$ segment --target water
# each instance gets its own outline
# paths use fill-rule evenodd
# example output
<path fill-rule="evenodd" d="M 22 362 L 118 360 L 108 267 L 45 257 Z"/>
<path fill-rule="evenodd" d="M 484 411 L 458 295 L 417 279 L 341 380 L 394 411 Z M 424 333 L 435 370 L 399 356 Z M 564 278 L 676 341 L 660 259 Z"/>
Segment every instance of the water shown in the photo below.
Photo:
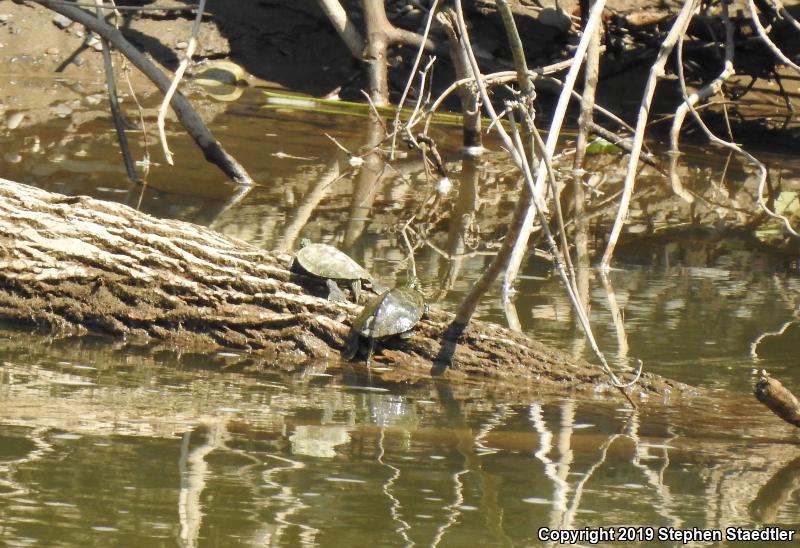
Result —
<path fill-rule="evenodd" d="M 472 546 L 543 545 L 539 530 L 634 526 L 643 541 L 670 528 L 719 530 L 775 524 L 798 530 L 800 507 L 794 489 L 800 477 L 796 431 L 773 416 L 750 395 L 753 369 L 765 367 L 788 386 L 800 387 L 797 304 L 800 281 L 792 271 L 792 260 L 736 239 L 693 236 L 623 247 L 608 287 L 595 274 L 589 282 L 593 326 L 613 366 L 624 367 L 641 358 L 647 370 L 710 389 L 709 395 L 682 402 L 650 402 L 637 412 L 592 394 L 520 396 L 511 391 L 435 384 L 412 387 L 370 386 L 352 372 L 329 372 L 323 362 L 299 371 L 263 370 L 257 358 L 230 351 L 201 355 L 100 337 L 55 337 L 4 327 L 0 342 L 0 540 L 8 546 L 298 546 Z M 413 153 L 379 183 L 347 172 L 340 150 L 321 133 L 327 132 L 353 152 L 365 141 L 363 119 L 262 108 L 261 93 L 252 90 L 213 120 L 212 130 L 260 183 L 243 196 L 209 165 L 197 170 L 198 155 L 184 138 L 172 137 L 179 165 L 155 171 L 146 190 L 126 184 L 107 124 L 90 118 L 64 143 L 62 127 L 34 126 L 4 138 L 4 176 L 68 194 L 83 193 L 123 202 L 159 216 L 192 220 L 263 247 L 292 249 L 301 236 L 338 243 L 387 281 L 404 279 L 406 267 L 401 227 L 414 211 L 416 233 L 428 232 L 437 248 L 421 247 L 414 256 L 426 291 L 451 310 L 485 268 L 503 230 L 501 218 L 511 210 L 506 196 L 517 181 L 498 153 L 483 161 L 474 178 L 454 162 L 452 175 L 459 188 L 479 190 L 439 199 Z M 556 278 L 538 260 L 530 260 L 519 287 L 515 310 L 526 333 L 576 354 L 589 355 Z M 449 212 L 454 206 L 473 220 L 458 261 L 446 261 L 438 251 L 454 248 Z M 480 318 L 505 323 L 496 288 L 477 311 Z M 690 166 L 704 182 L 721 161 L 697 151 Z M 459 145 L 458 133 L 441 127 L 435 134 L 445 157 Z M 741 193 L 746 174 L 734 166 L 718 188 Z M 779 165 L 789 180 L 800 167 L 795 159 L 782 158 Z M 85 137 L 100 127 L 104 133 L 97 138 Z"/>

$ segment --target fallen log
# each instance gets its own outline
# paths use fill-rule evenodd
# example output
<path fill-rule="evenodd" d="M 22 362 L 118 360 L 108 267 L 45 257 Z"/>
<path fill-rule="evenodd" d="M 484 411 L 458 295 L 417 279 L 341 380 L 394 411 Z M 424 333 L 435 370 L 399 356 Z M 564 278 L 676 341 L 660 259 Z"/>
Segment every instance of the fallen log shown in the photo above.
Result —
<path fill-rule="evenodd" d="M 177 350 L 210 350 L 222 347 L 242 349 L 281 368 L 323 361 L 332 367 L 350 367 L 366 373 L 364 362 L 344 365 L 338 357 L 352 321 L 361 307 L 355 304 L 327 301 L 325 287 L 290 273 L 291 254 L 264 251 L 247 243 L 186 222 L 158 219 L 122 205 L 82 196 L 63 196 L 0 178 L 0 320 L 68 333 L 96 332 L 131 339 L 139 337 L 169 342 Z M 441 338 L 453 316 L 434 307 L 414 330 L 410 339 L 388 340 L 374 358 L 372 376 L 387 382 L 417 383 L 434 377 L 459 381 L 482 379 L 508 382 L 527 389 L 546 391 L 581 388 L 598 391 L 608 380 L 599 368 L 497 325 L 473 320 L 455 345 L 451 368 L 436 367 L 435 362 L 441 351 Z M 646 373 L 634 389 L 634 395 L 682 393 L 687 386 Z"/>

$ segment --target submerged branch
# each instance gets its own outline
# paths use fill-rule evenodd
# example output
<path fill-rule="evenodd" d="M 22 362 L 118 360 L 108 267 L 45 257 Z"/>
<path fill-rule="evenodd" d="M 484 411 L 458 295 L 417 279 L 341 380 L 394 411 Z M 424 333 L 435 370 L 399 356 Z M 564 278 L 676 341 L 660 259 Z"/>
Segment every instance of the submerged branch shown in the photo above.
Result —
<path fill-rule="evenodd" d="M 768 407 L 772 412 L 785 421 L 797 427 L 800 427 L 800 402 L 795 395 L 781 384 L 778 380 L 771 377 L 765 370 L 761 370 L 759 379 L 754 388 L 754 394 L 758 400 Z"/>

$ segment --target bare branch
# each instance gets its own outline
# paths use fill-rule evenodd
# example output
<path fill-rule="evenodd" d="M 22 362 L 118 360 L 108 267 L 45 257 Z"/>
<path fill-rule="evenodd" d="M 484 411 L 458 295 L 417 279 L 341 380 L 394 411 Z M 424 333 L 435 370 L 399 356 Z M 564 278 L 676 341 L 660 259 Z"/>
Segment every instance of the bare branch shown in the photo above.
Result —
<path fill-rule="evenodd" d="M 349 18 L 346 12 L 338 0 L 318 0 L 318 4 L 348 48 L 353 57 L 360 60 L 363 58 L 364 46 L 364 40 L 361 34 Z"/>
<path fill-rule="evenodd" d="M 88 29 L 95 32 L 102 38 L 106 39 L 165 94 L 171 84 L 169 78 L 162 72 L 125 38 L 117 28 L 97 20 L 95 16 L 79 8 L 54 0 L 33 0 L 37 3 L 55 12 L 63 15 L 83 25 Z M 216 165 L 237 184 L 253 185 L 253 180 L 241 164 L 227 152 L 208 129 L 190 103 L 181 93 L 176 93 L 172 99 L 172 107 L 189 134 L 204 153 L 205 159 Z"/>
<path fill-rule="evenodd" d="M 197 45 L 197 36 L 199 32 L 200 24 L 205 7 L 206 0 L 200 0 L 198 10 L 192 26 L 190 38 L 182 59 L 174 75 L 170 86 L 165 94 L 161 105 L 158 111 L 157 127 L 158 127 L 165 159 L 169 165 L 174 165 L 173 159 L 173 155 L 168 146 L 165 129 L 165 121 L 167 109 L 190 62 Z"/>
<path fill-rule="evenodd" d="M 628 211 L 630 200 L 633 193 L 638 164 L 652 101 L 658 81 L 664 74 L 664 69 L 667 59 L 681 35 L 685 33 L 692 15 L 697 8 L 700 0 L 686 0 L 667 36 L 662 43 L 658 56 L 650 71 L 641 103 L 633 141 L 633 145 L 624 182 L 622 195 L 615 220 L 606 249 L 600 264 L 600 268 L 608 270 L 612 256 Z"/>
<path fill-rule="evenodd" d="M 761 39 L 781 62 L 789 66 L 800 74 L 800 67 L 785 55 L 780 49 L 769 37 L 766 30 L 760 20 L 753 0 L 747 0 L 747 5 L 751 18 L 758 33 Z"/>

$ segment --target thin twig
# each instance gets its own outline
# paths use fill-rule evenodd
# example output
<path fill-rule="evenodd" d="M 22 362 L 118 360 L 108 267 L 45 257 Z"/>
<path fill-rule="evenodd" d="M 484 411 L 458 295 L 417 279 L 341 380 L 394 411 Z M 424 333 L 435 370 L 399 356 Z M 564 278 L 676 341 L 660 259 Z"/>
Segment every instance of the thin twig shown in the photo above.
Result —
<path fill-rule="evenodd" d="M 721 139 L 711 131 L 699 115 L 689 100 L 685 82 L 680 64 L 679 66 L 679 79 L 685 103 L 689 108 L 698 125 L 704 132 L 712 143 L 724 147 L 741 155 L 749 162 L 755 166 L 759 173 L 756 193 L 758 202 L 761 207 L 768 216 L 780 221 L 788 232 L 795 237 L 800 238 L 800 234 L 794 228 L 788 218 L 772 210 L 768 205 L 764 197 L 764 192 L 768 175 L 767 167 L 758 159 L 735 143 Z M 728 8 L 725 4 L 724 9 Z M 752 0 L 748 1 L 752 4 Z"/>
<path fill-rule="evenodd" d="M 778 46 L 770 39 L 766 30 L 760 20 L 757 13 L 756 7 L 753 0 L 747 0 L 747 6 L 757 32 L 762 40 L 773 53 L 777 57 L 781 60 L 781 62 L 789 66 L 799 73 L 800 73 L 800 67 L 784 54 Z"/>
<path fill-rule="evenodd" d="M 33 0 L 39 4 L 69 18 L 106 39 L 150 80 L 155 84 L 162 93 L 166 92 L 170 84 L 169 78 L 151 62 L 123 36 L 119 30 L 112 26 L 98 20 L 95 15 L 79 8 L 59 3 L 54 0 Z M 187 99 L 178 92 L 172 99 L 172 107 L 186 130 L 203 153 L 207 161 L 215 164 L 235 183 L 245 185 L 253 185 L 253 180 L 242 165 L 226 151 L 209 130 Z"/>
<path fill-rule="evenodd" d="M 420 44 L 411 70 L 399 102 L 397 106 L 393 123 L 393 128 L 398 128 L 400 121 L 400 117 L 402 109 L 410 89 L 423 54 L 425 51 L 425 41 L 427 41 L 431 26 L 438 4 L 439 0 L 434 0 L 427 17 L 423 34 L 423 40 Z M 390 154 L 390 160 L 394 160 L 396 137 L 397 133 L 394 132 L 391 145 Z M 424 95 L 421 88 L 418 95 L 421 97 Z"/>
<path fill-rule="evenodd" d="M 634 188 L 638 165 L 651 105 L 659 79 L 664 75 L 664 69 L 668 58 L 679 38 L 687 29 L 692 16 L 700 0 L 685 0 L 684 5 L 675 20 L 672 27 L 662 43 L 656 60 L 651 67 L 640 106 L 633 141 L 633 148 L 631 152 L 623 185 L 623 193 L 619 204 L 616 218 L 609 237 L 608 243 L 600 264 L 600 268 L 605 270 L 609 269 L 612 256 L 628 211 L 629 204 Z"/>
<path fill-rule="evenodd" d="M 127 5 L 115 6 L 105 6 L 100 9 L 104 10 L 125 11 L 132 11 L 136 12 L 143 11 L 192 11 L 198 8 L 196 6 L 188 5 L 160 6 L 162 5 L 138 6 L 125 6 Z M 54 3 L 64 5 L 79 7 L 90 8 L 97 7 L 93 4 L 84 2 L 80 2 L 61 0 L 54 0 Z"/>
<path fill-rule="evenodd" d="M 184 55 L 165 95 L 158 111 L 157 125 L 166 161 L 170 165 L 174 165 L 172 152 L 169 149 L 165 129 L 165 117 L 171 101 L 184 74 L 192 58 L 195 49 L 197 45 L 197 36 L 199 31 L 206 0 L 200 0 L 199 8 L 192 26 L 190 38 Z"/>
<path fill-rule="evenodd" d="M 111 54 L 111 47 L 107 39 L 101 37 L 101 42 L 105 76 L 110 108 L 115 127 L 116 134 L 128 178 L 135 183 L 142 183 L 138 175 L 135 168 L 125 130 L 125 122 L 120 107 Z M 103 9 L 103 0 L 95 0 L 96 6 L 97 19 L 104 20 Z"/>
<path fill-rule="evenodd" d="M 605 5 L 605 0 L 597 0 L 590 10 L 585 29 L 575 53 L 552 117 L 546 143 L 546 152 L 552 157 L 559 139 L 562 126 L 578 75 L 592 36 L 603 22 L 601 18 Z M 505 291 L 510 290 L 517 276 L 526 253 L 529 238 L 531 234 L 536 213 L 534 209 L 536 202 L 535 198 L 533 206 L 529 207 L 521 234 L 517 238 L 508 267 L 504 275 L 503 285 Z M 539 162 L 533 191 L 536 199 L 543 196 L 548 175 L 543 157 Z"/>
<path fill-rule="evenodd" d="M 595 354 L 601 363 L 601 367 L 611 380 L 612 385 L 616 387 L 625 397 L 629 401 L 633 408 L 637 407 L 625 390 L 637 382 L 641 373 L 642 367 L 641 360 L 633 380 L 626 383 L 620 381 L 608 364 L 595 339 L 587 313 L 577 294 L 577 289 L 566 270 L 564 259 L 565 250 L 560 250 L 550 230 L 544 210 L 541 204 L 541 198 L 534 194 L 533 203 L 543 232 L 554 259 L 554 264 L 562 280 L 569 298 L 578 315 L 579 322 Z M 525 151 L 518 133 L 512 110 L 509 111 L 510 125 L 517 153 L 524 158 Z M 532 179 L 527 162 L 523 162 L 526 179 Z M 543 155 L 543 161 L 546 167 L 550 164 L 545 148 Z"/>
<path fill-rule="evenodd" d="M 734 29 L 729 17 L 727 3 L 723 2 L 722 7 L 722 15 L 726 30 L 725 56 L 723 69 L 717 77 L 698 91 L 686 97 L 684 101 L 676 110 L 670 133 L 670 162 L 669 177 L 672 186 L 673 192 L 688 203 L 693 203 L 694 197 L 683 187 L 678 174 L 678 163 L 680 152 L 679 147 L 680 131 L 686 116 L 690 109 L 700 102 L 720 92 L 725 81 L 735 74 L 734 65 Z M 684 35 L 681 35 L 678 41 L 677 62 L 678 73 L 684 89 L 685 89 L 683 54 Z"/>
<path fill-rule="evenodd" d="M 775 8 L 778 12 L 782 18 L 790 22 L 792 26 L 800 32 L 800 24 L 785 8 L 780 0 L 773 0 L 772 2 Z"/>

